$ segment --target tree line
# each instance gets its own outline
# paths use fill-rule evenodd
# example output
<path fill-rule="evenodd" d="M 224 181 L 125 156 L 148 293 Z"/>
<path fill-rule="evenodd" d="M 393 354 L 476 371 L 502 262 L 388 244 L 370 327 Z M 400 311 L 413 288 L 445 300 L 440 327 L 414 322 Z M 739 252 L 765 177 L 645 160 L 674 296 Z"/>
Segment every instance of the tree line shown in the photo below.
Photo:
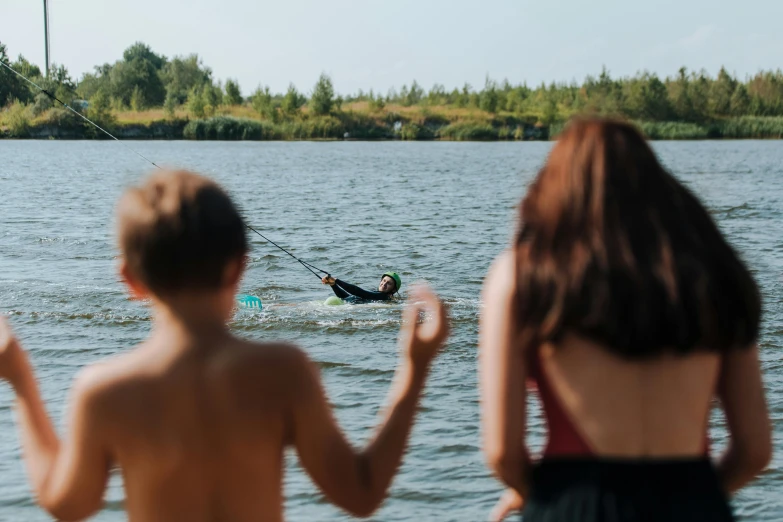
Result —
<path fill-rule="evenodd" d="M 701 124 L 741 117 L 783 117 L 783 71 L 763 71 L 740 80 L 722 67 L 714 78 L 705 71 L 690 71 L 683 67 L 672 76 L 661 78 L 654 73 L 642 72 L 630 77 L 615 78 L 605 69 L 597 76 L 589 76 L 582 82 L 554 82 L 533 87 L 487 78 L 482 88 L 477 89 L 468 84 L 449 90 L 438 83 L 428 90 L 415 81 L 383 94 L 372 90 L 341 96 L 335 92 L 331 78 L 323 73 L 308 93 L 301 92 L 292 83 L 284 93 L 273 93 L 267 86 L 260 86 L 244 97 L 236 80 L 219 81 L 196 54 L 167 58 L 140 41 L 128 47 L 116 63 L 97 66 L 77 80 L 73 79 L 64 65 L 53 65 L 47 78 L 41 69 L 21 56 L 10 62 L 6 48 L 0 41 L 0 58 L 15 70 L 33 79 L 64 102 L 86 107 L 91 116 L 106 122 L 117 111 L 162 108 L 170 118 L 184 110 L 190 118 L 199 119 L 219 114 L 221 108 L 245 105 L 256 111 L 260 119 L 274 122 L 338 113 L 348 104 L 352 110 L 365 107 L 369 113 L 381 113 L 395 107 L 444 108 L 483 112 L 492 115 L 507 115 L 548 126 L 563 122 L 576 113 L 615 115 L 646 122 L 679 122 Z M 0 105 L 15 103 L 26 106 L 35 117 L 53 107 L 51 99 L 5 69 L 0 68 Z"/>

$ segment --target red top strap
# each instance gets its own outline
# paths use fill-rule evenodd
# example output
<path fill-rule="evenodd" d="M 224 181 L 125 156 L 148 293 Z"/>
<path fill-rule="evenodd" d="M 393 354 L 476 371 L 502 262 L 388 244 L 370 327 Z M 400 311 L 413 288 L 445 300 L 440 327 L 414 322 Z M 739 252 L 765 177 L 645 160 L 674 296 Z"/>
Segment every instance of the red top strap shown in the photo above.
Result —
<path fill-rule="evenodd" d="M 544 452 L 545 456 L 577 455 L 581 456 L 594 455 L 593 451 L 576 428 L 574 424 L 563 409 L 559 399 L 547 379 L 542 367 L 538 350 L 532 350 L 530 360 L 531 376 L 537 386 L 542 403 L 548 426 L 548 438 Z"/>

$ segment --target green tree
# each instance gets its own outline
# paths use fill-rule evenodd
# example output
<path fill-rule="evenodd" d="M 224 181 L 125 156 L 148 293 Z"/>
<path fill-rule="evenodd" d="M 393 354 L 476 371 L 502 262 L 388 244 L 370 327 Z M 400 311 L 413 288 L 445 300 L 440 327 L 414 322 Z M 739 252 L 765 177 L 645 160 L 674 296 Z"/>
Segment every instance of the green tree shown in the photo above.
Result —
<path fill-rule="evenodd" d="M 711 119 L 711 113 L 709 109 L 710 81 L 706 72 L 703 70 L 696 74 L 693 72 L 689 88 L 689 93 L 693 109 L 692 121 L 701 122 Z"/>
<path fill-rule="evenodd" d="M 448 96 L 446 92 L 445 87 L 441 84 L 435 83 L 427 95 L 426 99 L 428 105 L 432 106 L 436 106 L 441 105 L 446 103 Z"/>
<path fill-rule="evenodd" d="M 52 64 L 50 70 L 48 78 L 43 79 L 39 79 L 39 85 L 56 96 L 61 101 L 70 105 L 73 101 L 80 97 L 76 91 L 76 86 L 73 81 L 68 70 L 64 65 Z"/>
<path fill-rule="evenodd" d="M 485 81 L 485 87 L 480 96 L 480 109 L 493 114 L 497 112 L 499 101 L 496 82 L 492 81 L 488 76 Z"/>
<path fill-rule="evenodd" d="M 519 114 L 524 113 L 527 109 L 527 101 L 531 94 L 530 89 L 525 85 L 514 88 L 507 96 L 506 110 Z"/>
<path fill-rule="evenodd" d="M 545 125 L 550 126 L 558 121 L 558 109 L 555 100 L 550 98 L 545 101 L 543 108 L 543 112 L 541 118 L 541 122 Z"/>
<path fill-rule="evenodd" d="M 154 53 L 149 46 L 141 42 L 137 42 L 123 52 L 123 61 L 118 63 L 112 70 L 110 74 L 114 82 L 114 97 L 121 98 L 126 105 L 133 105 L 132 98 L 137 91 L 137 100 L 142 100 L 142 105 L 161 106 L 165 100 L 166 90 L 160 75 L 161 71 L 167 60 L 164 56 Z"/>
<path fill-rule="evenodd" d="M 626 81 L 624 91 L 624 102 L 623 113 L 629 117 L 649 121 L 665 121 L 670 118 L 671 110 L 666 86 L 656 75 L 645 72 L 643 75 Z"/>
<path fill-rule="evenodd" d="M 290 116 L 296 115 L 300 109 L 306 102 L 306 98 L 298 92 L 295 86 L 291 82 L 281 104 L 281 108 L 284 113 Z"/>
<path fill-rule="evenodd" d="M 112 96 L 110 96 L 110 105 L 112 110 L 118 112 L 125 110 L 127 107 L 123 102 L 123 101 Z"/>
<path fill-rule="evenodd" d="M 309 108 L 316 115 L 325 115 L 330 113 L 334 102 L 334 90 L 332 81 L 330 77 L 323 72 L 320 76 L 318 81 L 315 86 L 311 96 Z"/>
<path fill-rule="evenodd" d="M 203 109 L 204 114 L 206 117 L 210 117 L 214 115 L 218 106 L 216 97 L 212 88 L 207 85 L 203 85 L 200 90 Z"/>
<path fill-rule="evenodd" d="M 26 59 L 20 54 L 18 57 L 16 62 L 12 64 L 12 68 L 21 74 L 29 78 L 39 78 L 43 77 L 40 68 L 36 65 L 33 64 Z"/>
<path fill-rule="evenodd" d="M 212 116 L 216 110 L 223 102 L 223 93 L 221 87 L 210 84 L 203 84 L 201 90 L 205 111 L 208 116 Z"/>
<path fill-rule="evenodd" d="M 77 93 L 84 99 L 89 100 L 98 90 L 102 89 L 107 93 L 111 93 L 111 82 L 110 75 L 113 65 L 106 63 L 100 66 L 94 66 L 94 72 L 90 73 L 85 73 L 76 88 Z"/>
<path fill-rule="evenodd" d="M 690 95 L 690 83 L 687 74 L 687 68 L 681 67 L 678 72 L 676 79 L 670 82 L 667 89 L 671 106 L 677 119 L 681 121 L 694 121 L 694 110 Z"/>
<path fill-rule="evenodd" d="M 374 96 L 371 92 L 368 102 L 368 107 L 371 111 L 375 112 L 379 112 L 385 108 L 385 101 L 381 95 Z"/>
<path fill-rule="evenodd" d="M 134 89 L 138 86 L 147 103 L 152 106 L 161 106 L 165 100 L 166 90 L 156 65 L 157 61 L 152 61 L 136 56 L 137 52 L 131 53 L 132 59 L 128 61 L 118 61 L 111 69 L 109 75 L 112 97 L 122 101 L 123 105 L 129 106 Z"/>
<path fill-rule="evenodd" d="M 23 137 L 27 137 L 30 125 L 31 116 L 28 108 L 18 100 L 14 100 L 8 106 L 2 115 L 3 122 L 7 126 L 11 136 L 19 138 Z"/>
<path fill-rule="evenodd" d="M 110 84 L 108 75 L 102 76 L 98 73 L 85 73 L 79 82 L 76 91 L 82 98 L 88 100 L 93 97 L 96 92 L 101 89 L 108 92 L 110 89 Z"/>
<path fill-rule="evenodd" d="M 0 67 L 0 108 L 13 100 L 17 100 L 24 104 L 30 101 L 32 97 L 30 90 L 21 78 L 11 72 L 4 67 Z M 9 63 L 5 44 L 0 41 L 0 59 L 5 63 Z"/>
<path fill-rule="evenodd" d="M 665 85 L 654 73 L 648 80 L 643 90 L 644 100 L 644 107 L 643 114 L 648 119 L 658 121 L 665 121 L 669 119 L 671 115 L 671 108 L 669 102 L 668 93 Z"/>
<path fill-rule="evenodd" d="M 459 89 L 455 87 L 447 96 L 447 98 L 445 103 L 448 105 L 456 105 L 460 95 L 460 93 Z"/>
<path fill-rule="evenodd" d="M 203 88 L 194 86 L 189 93 L 187 100 L 187 107 L 189 114 L 195 118 L 203 118 L 206 116 L 203 92 Z"/>
<path fill-rule="evenodd" d="M 728 116 L 731 112 L 731 100 L 733 95 L 736 90 L 738 83 L 722 66 L 716 79 L 711 83 L 708 93 L 708 104 L 709 112 L 714 116 Z"/>
<path fill-rule="evenodd" d="M 227 79 L 225 86 L 225 90 L 224 103 L 229 106 L 233 106 L 242 104 L 243 99 L 242 98 L 240 88 L 238 84 L 235 80 Z"/>
<path fill-rule="evenodd" d="M 279 118 L 277 108 L 272 95 L 268 86 L 264 87 L 265 88 L 258 87 L 251 97 L 251 103 L 253 107 L 261 116 L 274 122 L 277 122 Z"/>
<path fill-rule="evenodd" d="M 142 111 L 146 108 L 146 104 L 143 93 L 140 87 L 136 85 L 133 90 L 130 100 L 130 106 L 133 111 Z"/>
<path fill-rule="evenodd" d="M 601 73 L 597 79 L 588 76 L 584 84 L 585 91 L 587 95 L 586 109 L 591 112 L 607 115 L 621 114 L 624 103 L 622 86 L 619 81 L 612 79 L 610 73 L 607 68 L 603 67 Z M 550 91 L 554 86 L 550 86 Z"/>
<path fill-rule="evenodd" d="M 570 104 L 569 108 L 571 112 L 571 115 L 580 113 L 584 111 L 586 104 L 587 100 L 585 94 L 581 88 L 576 85 L 571 94 Z"/>
<path fill-rule="evenodd" d="M 751 95 L 749 93 L 750 100 L 748 108 L 748 114 L 755 116 L 764 116 L 766 112 L 766 108 L 763 100 L 759 95 L 755 93 Z"/>
<path fill-rule="evenodd" d="M 410 102 L 409 90 L 407 85 L 403 85 L 400 90 L 399 99 L 395 101 L 406 107 L 411 105 Z"/>
<path fill-rule="evenodd" d="M 31 107 L 32 115 L 36 117 L 42 114 L 53 107 L 53 102 L 49 96 L 44 93 L 40 93 L 35 96 Z"/>
<path fill-rule="evenodd" d="M 125 50 L 123 53 L 123 58 L 125 62 L 130 62 L 137 59 L 147 61 L 157 70 L 162 69 L 166 62 L 165 56 L 154 53 L 149 46 L 141 42 L 136 42 Z"/>
<path fill-rule="evenodd" d="M 472 88 L 469 83 L 465 83 L 460 91 L 459 96 L 455 103 L 456 107 L 464 108 L 469 106 L 472 92 Z"/>
<path fill-rule="evenodd" d="M 178 105 L 177 101 L 177 97 L 172 93 L 168 91 L 166 98 L 164 102 L 164 110 L 166 114 L 167 118 L 172 119 L 174 118 L 176 109 Z"/>
<path fill-rule="evenodd" d="M 53 63 L 50 69 L 48 81 L 59 86 L 63 86 L 69 89 L 74 90 L 76 86 L 73 81 L 68 70 L 64 65 L 60 65 Z"/>
<path fill-rule="evenodd" d="M 424 89 L 418 84 L 416 80 L 413 80 L 410 88 L 403 97 L 403 106 L 411 106 L 416 105 L 420 103 L 424 97 Z"/>
<path fill-rule="evenodd" d="M 115 119 L 111 110 L 111 103 L 110 96 L 103 90 L 99 90 L 90 98 L 86 116 L 94 122 L 104 128 L 110 127 L 115 123 Z M 90 125 L 89 130 L 94 131 Z"/>
<path fill-rule="evenodd" d="M 212 71 L 203 65 L 197 54 L 192 54 L 186 57 L 175 57 L 164 65 L 160 72 L 160 77 L 164 84 L 167 91 L 171 93 L 177 100 L 178 105 L 184 103 L 187 99 L 190 91 L 195 87 L 199 87 L 204 84 L 212 84 Z"/>
<path fill-rule="evenodd" d="M 729 107 L 730 114 L 735 117 L 742 116 L 749 114 L 750 106 L 750 99 L 746 88 L 743 84 L 738 84 L 731 96 Z"/>
<path fill-rule="evenodd" d="M 751 109 L 756 115 L 765 116 L 783 116 L 783 71 L 779 70 L 775 72 L 767 71 L 756 74 L 747 84 L 748 93 L 751 98 Z"/>

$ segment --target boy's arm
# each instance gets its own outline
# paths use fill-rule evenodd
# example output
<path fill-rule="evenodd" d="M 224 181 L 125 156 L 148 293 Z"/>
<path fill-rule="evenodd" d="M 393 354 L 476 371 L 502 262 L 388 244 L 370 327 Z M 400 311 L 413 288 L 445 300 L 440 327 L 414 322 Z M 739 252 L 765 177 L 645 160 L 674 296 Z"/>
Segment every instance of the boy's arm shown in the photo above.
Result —
<path fill-rule="evenodd" d="M 69 436 L 64 442 L 60 441 L 43 404 L 32 369 L 26 356 L 14 338 L 10 337 L 10 341 L 4 348 L 0 340 L 0 377 L 7 378 L 16 392 L 19 428 L 24 457 L 30 482 L 40 505 L 59 520 L 80 520 L 100 509 L 109 473 L 109 459 L 98 417 L 102 409 L 97 402 L 98 394 L 88 375 L 82 376 L 75 385 L 70 403 Z M 0 329 L 10 331 L 4 321 L 0 325 Z"/>
<path fill-rule="evenodd" d="M 418 403 L 432 360 L 448 335 L 446 312 L 433 294 L 425 290 L 414 294 L 413 300 L 425 300 L 435 313 L 432 322 L 416 326 L 419 309 L 411 307 L 407 312 L 405 350 L 403 361 L 396 372 L 384 418 L 371 442 L 362 451 L 356 451 L 344 437 L 333 416 L 316 369 L 304 356 L 300 360 L 297 383 L 298 391 L 293 408 L 293 439 L 303 466 L 330 501 L 356 516 L 368 516 L 376 510 L 385 498 L 389 486 L 401 462 Z"/>

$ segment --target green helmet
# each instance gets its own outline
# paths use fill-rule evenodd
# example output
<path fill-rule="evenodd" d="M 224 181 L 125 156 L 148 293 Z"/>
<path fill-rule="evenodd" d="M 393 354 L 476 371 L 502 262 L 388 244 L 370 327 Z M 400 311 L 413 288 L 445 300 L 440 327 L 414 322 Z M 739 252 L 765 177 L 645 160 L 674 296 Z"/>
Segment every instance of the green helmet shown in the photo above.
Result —
<path fill-rule="evenodd" d="M 382 278 L 386 276 L 390 277 L 391 278 L 395 281 L 396 289 L 395 287 L 395 292 L 399 292 L 401 288 L 402 283 L 401 278 L 396 272 L 387 272 L 383 274 Z"/>

